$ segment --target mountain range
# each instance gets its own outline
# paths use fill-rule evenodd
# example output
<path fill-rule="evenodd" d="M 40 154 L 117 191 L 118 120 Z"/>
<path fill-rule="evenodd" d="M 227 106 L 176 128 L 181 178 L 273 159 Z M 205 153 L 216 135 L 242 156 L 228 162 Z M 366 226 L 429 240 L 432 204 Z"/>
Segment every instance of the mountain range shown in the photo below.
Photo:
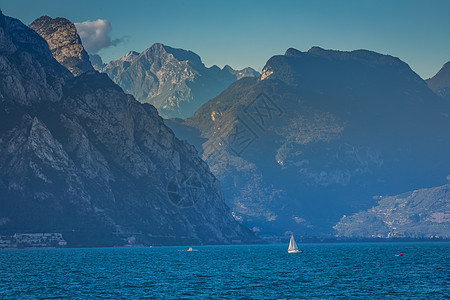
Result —
<path fill-rule="evenodd" d="M 84 67 L 88 62 L 73 25 L 68 20 L 44 18 L 37 19 L 29 28 L 16 19 L 0 14 L 0 235 L 12 235 L 16 233 L 62 233 L 69 246 L 109 246 L 129 244 L 167 245 L 247 243 L 258 241 L 251 231 L 236 222 L 224 201 L 219 182 L 200 158 L 194 147 L 176 138 L 172 131 L 165 126 L 156 109 L 151 104 L 141 104 L 115 84 L 108 76 Z"/>
<path fill-rule="evenodd" d="M 365 50 L 345 52 L 314 47 L 305 53 L 292 48 L 269 59 L 260 74 L 250 68 L 237 71 L 228 66 L 207 68 L 196 53 L 156 43 L 141 53 L 131 51 L 123 58 L 104 64 L 99 56 L 87 54 L 73 24 L 65 18 L 40 17 L 28 27 L 17 20 L 0 14 L 0 235 L 40 232 L 60 232 L 71 246 L 99 246 L 131 244 L 150 244 L 154 245 L 252 243 L 260 241 L 246 226 L 263 237 L 282 236 L 291 232 L 304 236 L 379 237 L 448 238 L 450 196 L 446 182 L 450 177 L 450 100 L 450 66 L 448 62 L 433 78 L 424 81 L 398 58 Z"/>
<path fill-rule="evenodd" d="M 378 195 L 394 195 L 429 186 L 443 185 L 450 170 L 450 103 L 432 92 L 423 80 L 398 58 L 365 50 L 347 52 L 330 50 L 313 47 L 307 53 L 290 48 L 284 55 L 276 55 L 268 60 L 259 78 L 244 78 L 232 84 L 218 96 L 201 106 L 193 116 L 184 120 L 174 119 L 166 121 L 179 138 L 186 139 L 197 147 L 215 175 L 220 179 L 228 202 L 236 219 L 264 235 L 281 235 L 290 231 L 303 235 L 336 235 L 333 227 L 342 217 L 375 206 Z M 435 224 L 442 227 L 449 226 L 447 222 Z"/>
<path fill-rule="evenodd" d="M 182 118 L 191 116 L 204 103 L 216 96 L 233 82 L 243 77 L 260 75 L 255 70 L 248 68 L 238 71 L 226 65 L 222 70 L 215 65 L 209 68 L 205 66 L 198 55 L 191 51 L 169 47 L 157 42 L 141 53 L 132 51 L 120 59 L 112 61 L 101 70 L 107 75 L 126 92 L 132 94 L 139 102 L 149 103 L 155 106 L 162 117 L 167 118 L 175 117 Z"/>

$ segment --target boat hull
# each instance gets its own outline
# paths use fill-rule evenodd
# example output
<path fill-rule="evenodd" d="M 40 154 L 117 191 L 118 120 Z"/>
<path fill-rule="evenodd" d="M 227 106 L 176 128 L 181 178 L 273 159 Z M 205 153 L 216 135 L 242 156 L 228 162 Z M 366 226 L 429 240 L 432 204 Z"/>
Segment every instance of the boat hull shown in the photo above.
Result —
<path fill-rule="evenodd" d="M 288 250 L 288 253 L 301 253 L 304 251 L 300 250 Z"/>

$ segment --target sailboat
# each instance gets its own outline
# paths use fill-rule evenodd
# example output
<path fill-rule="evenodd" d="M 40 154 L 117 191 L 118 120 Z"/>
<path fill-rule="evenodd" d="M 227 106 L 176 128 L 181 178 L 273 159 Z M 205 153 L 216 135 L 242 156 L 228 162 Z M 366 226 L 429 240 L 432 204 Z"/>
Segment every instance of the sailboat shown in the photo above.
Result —
<path fill-rule="evenodd" d="M 288 251 L 288 253 L 302 253 L 303 251 L 298 249 L 298 247 L 294 239 L 293 235 L 291 235 Z"/>

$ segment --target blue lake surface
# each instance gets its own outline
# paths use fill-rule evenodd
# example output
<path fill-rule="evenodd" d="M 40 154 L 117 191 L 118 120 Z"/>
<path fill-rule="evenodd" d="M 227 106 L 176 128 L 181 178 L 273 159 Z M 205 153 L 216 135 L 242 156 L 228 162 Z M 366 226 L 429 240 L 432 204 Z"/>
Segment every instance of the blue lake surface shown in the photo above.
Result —
<path fill-rule="evenodd" d="M 291 298 L 308 299 L 342 299 L 353 298 L 376 299 L 444 299 L 449 297 L 450 273 L 450 243 L 357 243 L 353 244 L 298 244 L 305 253 L 287 254 L 287 245 L 218 246 L 194 247 L 199 251 L 187 252 L 185 247 L 58 249 L 0 250 L 0 298 L 28 299 L 45 298 L 158 298 L 212 298 L 287 299 Z M 394 256 L 400 253 L 404 256 Z"/>

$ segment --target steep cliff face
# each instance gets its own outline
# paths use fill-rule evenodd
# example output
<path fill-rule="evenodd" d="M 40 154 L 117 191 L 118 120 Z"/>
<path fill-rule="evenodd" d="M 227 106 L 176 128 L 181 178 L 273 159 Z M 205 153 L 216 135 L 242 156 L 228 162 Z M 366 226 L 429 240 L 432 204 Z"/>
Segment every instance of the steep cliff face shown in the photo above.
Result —
<path fill-rule="evenodd" d="M 205 244 L 230 243 L 234 241 L 251 242 L 256 240 L 249 230 L 236 223 L 224 201 L 219 184 L 192 146 L 177 139 L 163 123 L 155 108 L 148 104 L 141 104 L 125 93 L 104 74 L 89 72 L 74 77 L 53 58 L 45 40 L 17 20 L 0 15 L 0 73 L 0 233 L 7 234 L 26 232 L 62 232 L 69 246 L 122 245 L 127 242 L 165 245 L 176 244 Z"/>
<path fill-rule="evenodd" d="M 43 16 L 35 20 L 29 27 L 35 31 L 46 40 L 53 55 L 56 60 L 76 76 L 86 72 L 94 70 L 89 60 L 89 56 L 82 44 L 74 24 L 65 18 L 57 18 L 53 19 L 47 16 Z"/>
<path fill-rule="evenodd" d="M 184 120 L 171 120 L 167 122 L 178 136 L 195 144 L 223 185 L 225 194 L 237 218 L 250 227 L 257 226 L 262 233 L 283 235 L 288 230 L 306 235 L 333 234 L 332 228 L 344 214 L 348 215 L 372 207 L 375 195 L 392 195 L 423 187 L 440 185 L 450 169 L 450 135 L 450 105 L 431 91 L 423 80 L 398 58 L 363 50 L 347 52 L 328 50 L 315 47 L 305 53 L 291 48 L 283 55 L 278 55 L 269 59 L 259 78 L 244 78 L 232 84 L 218 96 L 204 104 L 192 117 Z"/>
<path fill-rule="evenodd" d="M 65 82 L 73 77 L 68 70 L 59 64 L 53 57 L 45 41 L 35 32 L 24 26 L 19 20 L 1 16 L 0 30 L 1 32 L 0 36 L 1 54 L 0 61 L 2 76 L 0 83 L 0 98 L 3 103 L 10 102 L 19 103 L 23 105 L 29 105 L 46 101 L 54 102 L 59 100 L 62 96 L 62 88 Z"/>
<path fill-rule="evenodd" d="M 110 62 L 103 70 L 110 78 L 127 92 L 135 96 L 138 101 L 154 104 L 161 116 L 168 118 L 173 117 L 185 118 L 190 116 L 204 103 L 217 95 L 238 78 L 258 75 L 258 73 L 250 68 L 239 71 L 234 70 L 228 66 L 222 69 L 215 66 L 208 68 L 203 64 L 199 56 L 193 52 L 170 47 L 156 43 L 141 53 L 132 51 L 120 59 Z"/>

